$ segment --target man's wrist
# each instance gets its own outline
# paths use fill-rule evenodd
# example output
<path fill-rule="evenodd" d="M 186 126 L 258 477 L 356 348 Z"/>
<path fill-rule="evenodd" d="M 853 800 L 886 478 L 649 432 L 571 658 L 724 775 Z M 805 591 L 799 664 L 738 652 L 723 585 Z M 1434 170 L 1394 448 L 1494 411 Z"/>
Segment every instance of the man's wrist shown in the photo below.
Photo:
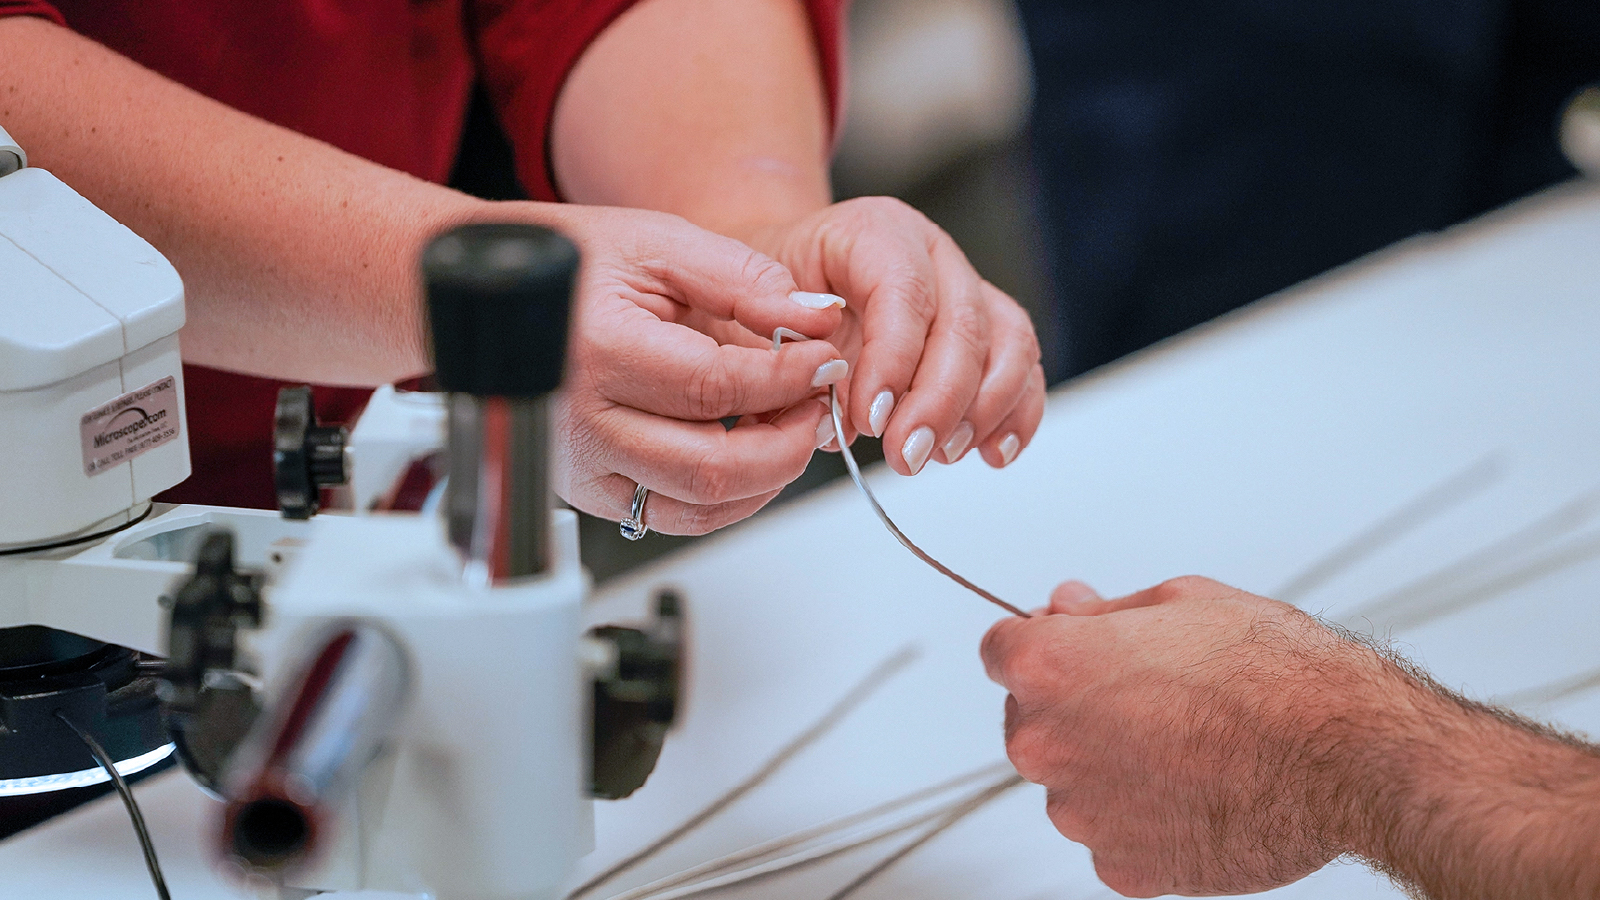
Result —
<path fill-rule="evenodd" d="M 1587 896 L 1600 889 L 1600 874 L 1587 860 L 1600 859 L 1600 755 L 1581 742 L 1505 712 L 1468 701 L 1381 658 L 1381 671 L 1343 728 L 1329 731 L 1334 754 L 1345 761 L 1329 780 L 1329 840 L 1335 847 L 1364 859 L 1429 896 Z M 1569 890 L 1550 890 L 1557 883 L 1569 884 Z"/>
<path fill-rule="evenodd" d="M 1400 833 L 1409 829 L 1418 809 L 1426 809 L 1437 791 L 1442 770 L 1460 768 L 1456 748 L 1472 728 L 1467 711 L 1388 661 L 1377 659 L 1369 696 L 1353 716 L 1342 754 L 1346 764 L 1340 774 L 1335 802 L 1335 841 L 1340 850 L 1387 865 L 1396 855 L 1396 844 L 1408 840 Z"/>
<path fill-rule="evenodd" d="M 1388 809 L 1395 787 L 1413 779 L 1427 753 L 1413 746 L 1417 736 L 1406 733 L 1418 718 L 1431 722 L 1434 716 L 1421 714 L 1420 708 L 1439 700 L 1378 652 L 1352 636 L 1314 627 L 1296 653 L 1307 663 L 1298 677 L 1309 680 L 1277 698 L 1284 723 L 1278 736 L 1282 742 L 1272 757 L 1281 757 L 1283 771 L 1277 777 L 1295 780 L 1302 795 L 1293 799 L 1311 813 L 1307 838 L 1323 844 L 1331 853 L 1370 856 L 1375 834 L 1392 815 Z"/>

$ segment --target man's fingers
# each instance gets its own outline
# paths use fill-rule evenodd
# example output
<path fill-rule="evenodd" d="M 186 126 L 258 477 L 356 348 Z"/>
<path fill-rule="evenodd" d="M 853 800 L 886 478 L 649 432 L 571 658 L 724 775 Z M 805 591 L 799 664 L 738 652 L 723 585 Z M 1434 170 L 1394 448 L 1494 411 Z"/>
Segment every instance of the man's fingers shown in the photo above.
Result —
<path fill-rule="evenodd" d="M 1110 612 L 1162 605 L 1198 599 L 1215 600 L 1232 597 L 1246 596 L 1243 592 L 1224 584 L 1199 576 L 1181 576 L 1163 582 L 1152 587 L 1126 596 L 1105 601 L 1103 612 Z"/>
<path fill-rule="evenodd" d="M 787 408 L 813 394 L 828 381 L 847 378 L 848 365 L 826 341 L 786 342 L 779 351 L 718 344 L 714 339 L 684 326 L 650 319 L 626 335 L 597 335 L 589 350 L 588 372 L 601 396 L 621 405 L 676 419 L 704 421 Z"/>
<path fill-rule="evenodd" d="M 1091 829 L 1086 826 L 1085 819 L 1077 805 L 1072 802 L 1071 792 L 1061 787 L 1052 786 L 1047 790 L 1046 801 L 1046 810 L 1047 816 L 1063 836 L 1069 840 L 1080 843 L 1087 843 L 1092 833 Z"/>
<path fill-rule="evenodd" d="M 1081 610 L 1072 614 L 1079 615 L 1103 615 L 1109 613 L 1154 606 L 1190 599 L 1196 595 L 1196 587 L 1201 588 L 1204 596 L 1223 596 L 1238 592 L 1214 582 L 1195 576 L 1187 576 L 1170 580 L 1146 589 L 1120 597 L 1083 603 Z"/>
<path fill-rule="evenodd" d="M 1155 597 L 1152 591 L 1147 590 L 1119 598 L 1101 601 L 1092 608 L 1075 614 L 1082 615 L 1102 615 L 1115 612 L 1158 605 L 1161 601 Z"/>
<path fill-rule="evenodd" d="M 1029 637 L 1027 626 L 1039 620 L 1008 616 L 992 626 L 981 641 L 980 652 L 987 676 L 996 683 L 1009 690 L 1010 663 L 1019 648 Z"/>
<path fill-rule="evenodd" d="M 1100 612 L 1104 601 L 1093 588 L 1080 581 L 1070 580 L 1059 585 L 1052 591 L 1048 610 L 1049 614 L 1080 615 L 1091 615 Z"/>
<path fill-rule="evenodd" d="M 1217 598 L 1236 595 L 1241 592 L 1214 581 L 1196 576 L 1185 576 L 1166 581 L 1152 587 L 1117 598 L 1106 599 L 1101 597 L 1089 586 L 1079 581 L 1066 581 L 1054 588 L 1050 600 L 1049 613 L 1076 616 L 1097 616 L 1115 612 L 1154 606 L 1199 598 Z"/>
<path fill-rule="evenodd" d="M 1009 746 L 1022 722 L 1022 717 L 1019 704 L 1014 695 L 1008 694 L 1004 702 L 1004 717 L 1003 734 L 1005 743 Z"/>

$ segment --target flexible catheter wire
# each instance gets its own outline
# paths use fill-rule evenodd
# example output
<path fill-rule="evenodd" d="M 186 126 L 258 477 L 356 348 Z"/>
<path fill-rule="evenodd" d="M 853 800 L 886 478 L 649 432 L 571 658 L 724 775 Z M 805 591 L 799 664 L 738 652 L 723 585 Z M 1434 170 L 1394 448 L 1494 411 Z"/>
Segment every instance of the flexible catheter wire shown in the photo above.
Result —
<path fill-rule="evenodd" d="M 835 385 L 829 385 L 830 410 L 840 450 L 851 478 L 890 533 L 910 552 L 936 570 L 979 596 L 1018 617 L 1029 618 L 1030 614 L 1011 604 L 960 575 L 918 547 L 893 521 L 877 500 L 862 476 L 859 467 L 850 450 L 843 440 L 844 428 L 842 413 Z"/>
<path fill-rule="evenodd" d="M 1018 617 L 1031 618 L 1030 614 L 970 581 L 939 561 L 916 545 L 893 521 L 878 501 L 865 481 L 849 447 L 844 440 L 844 423 L 836 385 L 829 385 L 829 413 L 832 418 L 837 442 L 851 479 L 865 497 L 878 518 L 901 545 L 932 568 L 981 597 Z M 778 351 L 785 339 L 799 341 L 810 340 L 807 336 L 791 329 L 780 327 L 773 333 L 773 350 Z"/>

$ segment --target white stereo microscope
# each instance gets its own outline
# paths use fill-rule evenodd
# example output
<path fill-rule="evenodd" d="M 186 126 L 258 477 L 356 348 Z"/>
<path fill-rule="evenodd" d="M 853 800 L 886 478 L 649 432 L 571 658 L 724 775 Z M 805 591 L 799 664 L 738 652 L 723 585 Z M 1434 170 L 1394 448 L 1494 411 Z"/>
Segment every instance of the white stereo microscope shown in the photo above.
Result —
<path fill-rule="evenodd" d="M 562 236 L 533 226 L 466 225 L 434 240 L 422 260 L 440 395 L 379 390 L 352 431 L 317 423 L 307 389 L 280 395 L 274 456 L 281 512 L 165 505 L 151 499 L 190 474 L 178 333 L 184 321 L 182 281 L 156 250 L 45 171 L 27 167 L 25 153 L 0 130 L 0 497 L 0 801 L 102 782 L 176 757 L 216 797 L 215 858 L 245 892 L 293 897 L 386 891 L 442 900 L 544 900 L 554 898 L 591 840 L 590 797 L 624 797 L 647 777 L 675 708 L 679 660 L 677 599 L 663 592 L 657 619 L 643 630 L 609 627 L 585 633 L 579 617 L 589 583 L 579 564 L 575 514 L 551 508 L 546 465 L 548 395 L 558 387 L 577 252 Z M 438 513 L 369 512 L 396 481 L 443 448 L 448 472 Z M 354 514 L 316 514 L 320 487 L 349 480 Z"/>

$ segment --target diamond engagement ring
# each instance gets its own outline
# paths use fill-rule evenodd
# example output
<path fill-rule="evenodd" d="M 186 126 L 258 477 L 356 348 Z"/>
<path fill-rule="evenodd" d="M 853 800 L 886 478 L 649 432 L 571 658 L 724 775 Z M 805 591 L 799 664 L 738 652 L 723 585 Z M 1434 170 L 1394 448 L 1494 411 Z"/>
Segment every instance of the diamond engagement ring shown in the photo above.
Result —
<path fill-rule="evenodd" d="M 631 541 L 636 541 L 644 537 L 650 531 L 643 521 L 644 510 L 650 491 L 640 483 L 636 487 L 633 497 L 630 515 L 619 523 L 619 529 L 622 536 Z"/>

